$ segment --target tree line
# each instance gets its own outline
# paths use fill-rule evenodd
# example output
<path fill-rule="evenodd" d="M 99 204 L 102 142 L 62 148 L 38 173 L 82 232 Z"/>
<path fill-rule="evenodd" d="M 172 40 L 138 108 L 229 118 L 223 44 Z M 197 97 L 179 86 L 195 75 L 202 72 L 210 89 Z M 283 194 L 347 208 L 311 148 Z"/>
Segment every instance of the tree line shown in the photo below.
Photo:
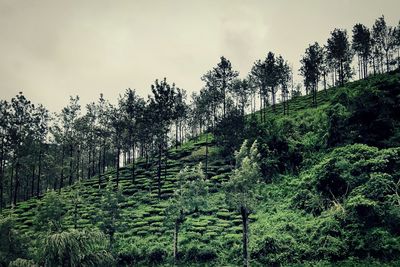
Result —
<path fill-rule="evenodd" d="M 8 204 L 14 205 L 19 201 L 39 196 L 48 189 L 58 190 L 79 180 L 96 176 L 100 184 L 106 171 L 115 168 L 115 181 L 118 186 L 120 164 L 130 166 L 131 180 L 135 183 L 135 161 L 138 157 L 145 158 L 147 168 L 155 167 L 157 171 L 158 194 L 161 198 L 162 170 L 166 169 L 169 148 L 178 146 L 188 139 L 206 133 L 206 161 L 203 167 L 207 176 L 208 133 L 216 130 L 216 125 L 231 118 L 232 114 L 242 121 L 247 111 L 254 114 L 259 109 L 259 120 L 266 121 L 267 107 L 271 106 L 272 112 L 276 112 L 276 102 L 281 101 L 284 114 L 288 114 L 290 109 L 288 100 L 301 94 L 301 86 L 293 82 L 293 70 L 282 56 L 269 51 L 264 59 L 257 60 L 246 77 L 242 79 L 227 58 L 221 57 L 219 63 L 200 77 L 204 84 L 200 91 L 192 94 L 189 102 L 186 91 L 167 81 L 167 79 L 157 80 L 151 85 L 151 94 L 146 99 L 138 95 L 135 90 L 127 89 L 119 98 L 117 104 L 112 104 L 101 94 L 98 100 L 81 107 L 78 96 L 71 97 L 68 105 L 58 113 L 52 114 L 42 105 L 35 105 L 21 93 L 8 101 L 0 100 L 0 210 Z M 370 73 L 376 74 L 390 71 L 400 66 L 400 23 L 397 27 L 388 26 L 383 16 L 376 20 L 371 29 L 362 24 L 356 24 L 352 31 L 352 43 L 344 29 L 334 29 L 324 47 L 315 42 L 305 50 L 299 71 L 302 76 L 306 94 L 312 94 L 312 104 L 317 105 L 316 95 L 320 82 L 326 90 L 330 86 L 342 85 L 356 74 L 351 65 L 355 54 L 357 59 L 358 79 L 366 78 Z"/>

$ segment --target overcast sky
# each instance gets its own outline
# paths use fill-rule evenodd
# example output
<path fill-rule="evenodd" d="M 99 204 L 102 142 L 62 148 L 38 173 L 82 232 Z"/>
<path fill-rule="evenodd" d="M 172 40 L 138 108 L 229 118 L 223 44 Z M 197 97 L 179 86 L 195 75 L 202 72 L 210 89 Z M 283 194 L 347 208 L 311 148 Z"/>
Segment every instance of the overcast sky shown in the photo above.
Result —
<path fill-rule="evenodd" d="M 350 33 L 353 25 L 360 22 L 370 27 L 376 18 L 384 14 L 388 25 L 397 25 L 400 18 L 400 0 L 356 0 L 303 0 L 281 1 L 190 0 L 129 1 L 75 0 L 0 0 L 0 98 L 9 100 L 20 91 L 35 103 L 42 103 L 52 111 L 59 111 L 68 101 L 70 95 L 79 95 L 83 105 L 96 100 L 101 92 L 113 102 L 127 88 L 134 88 L 145 98 L 150 92 L 150 86 L 155 79 L 164 77 L 190 92 L 199 90 L 202 86 L 200 76 L 216 65 L 222 55 L 231 60 L 233 67 L 245 78 L 254 61 L 264 57 L 269 50 L 281 55 L 293 64 L 296 73 L 299 66 L 299 60 L 306 47 L 315 40 L 323 45 L 334 27 L 347 29 Z"/>

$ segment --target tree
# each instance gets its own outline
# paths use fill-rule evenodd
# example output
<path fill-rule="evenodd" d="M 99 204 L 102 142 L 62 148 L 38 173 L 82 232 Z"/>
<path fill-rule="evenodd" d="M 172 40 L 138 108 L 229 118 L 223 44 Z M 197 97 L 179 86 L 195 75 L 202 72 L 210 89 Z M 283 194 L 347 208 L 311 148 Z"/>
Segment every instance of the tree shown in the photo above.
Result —
<path fill-rule="evenodd" d="M 245 110 L 249 103 L 250 97 L 250 84 L 248 80 L 246 79 L 236 79 L 233 83 L 232 88 L 232 92 L 236 100 L 236 105 L 237 107 L 241 112 L 244 117 L 245 114 Z"/>
<path fill-rule="evenodd" d="M 12 98 L 11 102 L 11 106 L 10 127 L 7 129 L 9 130 L 7 135 L 9 139 L 10 147 L 12 154 L 12 163 L 11 163 L 15 170 L 14 181 L 14 191 L 12 195 L 12 187 L 10 184 L 10 196 L 12 199 L 12 203 L 14 206 L 17 202 L 20 187 L 21 183 L 21 170 L 23 163 L 22 159 L 26 156 L 24 149 L 28 148 L 29 141 L 30 141 L 33 134 L 32 130 L 33 130 L 32 124 L 33 120 L 32 118 L 32 114 L 34 110 L 34 105 L 20 92 L 16 97 Z M 11 185 L 14 179 L 11 176 L 10 183 Z"/>
<path fill-rule="evenodd" d="M 316 42 L 307 48 L 303 57 L 300 62 L 302 66 L 301 65 L 300 72 L 304 79 L 304 84 L 307 89 L 308 87 L 312 94 L 312 102 L 315 107 L 317 104 L 316 96 L 318 89 L 318 85 L 320 77 L 322 71 L 323 61 L 323 48 Z"/>
<path fill-rule="evenodd" d="M 218 110 L 223 99 L 223 93 L 219 90 L 218 85 L 218 81 L 213 72 L 214 71 L 209 71 L 204 75 L 200 78 L 206 83 L 203 90 L 199 94 L 205 96 L 200 98 L 203 99 L 207 98 L 207 104 L 203 107 L 201 104 L 202 110 L 211 110 L 212 114 L 212 124 L 213 128 L 214 128 L 218 118 Z M 196 118 L 196 123 L 199 123 L 201 129 L 202 119 L 201 121 L 202 115 L 201 111 Z M 196 97 L 192 97 L 195 103 Z M 192 110 L 195 112 L 200 110 Z"/>
<path fill-rule="evenodd" d="M 81 214 L 80 213 L 79 207 L 83 205 L 84 201 L 83 200 L 82 194 L 84 189 L 83 189 L 81 180 L 80 180 L 74 185 L 75 187 L 72 191 L 72 200 L 71 198 L 72 210 L 69 212 L 72 214 L 72 218 L 74 227 L 74 229 L 77 229 L 78 227 L 78 222 Z"/>
<path fill-rule="evenodd" d="M 120 159 L 122 144 L 122 133 L 126 126 L 125 124 L 126 122 L 121 115 L 122 114 L 122 110 L 120 105 L 116 106 L 109 104 L 107 111 L 108 122 L 111 130 L 111 134 L 113 141 L 113 142 L 115 149 L 115 162 L 116 180 L 116 184 L 117 188 L 119 184 L 120 172 Z"/>
<path fill-rule="evenodd" d="M 42 172 L 42 168 L 43 154 L 45 153 L 44 148 L 44 144 L 46 140 L 48 133 L 48 124 L 50 120 L 49 112 L 43 105 L 39 105 L 35 110 L 34 114 L 35 126 L 34 131 L 35 129 L 35 138 L 37 143 L 38 149 L 38 164 L 37 162 L 38 168 L 37 179 L 36 192 L 36 196 L 39 197 L 40 191 L 41 180 Z M 32 183 L 32 197 L 33 195 L 33 185 Z"/>
<path fill-rule="evenodd" d="M 269 52 L 265 61 L 265 69 L 266 81 L 266 85 L 268 89 L 271 93 L 272 99 L 272 109 L 275 113 L 276 96 L 276 93 L 278 89 L 279 79 L 279 72 L 276 60 L 274 53 L 270 52 Z"/>
<path fill-rule="evenodd" d="M 239 74 L 238 72 L 233 70 L 232 67 L 231 63 L 229 60 L 222 56 L 220 59 L 220 63 L 217 64 L 217 67 L 214 68 L 213 73 L 214 76 L 222 93 L 223 103 L 223 117 L 225 117 L 226 112 L 226 108 L 227 102 L 226 104 L 227 96 L 227 91 L 230 90 L 231 84 L 233 81 Z"/>
<path fill-rule="evenodd" d="M 8 142 L 7 137 L 8 129 L 10 121 L 9 107 L 9 103 L 6 101 L 0 100 L 0 212 L 2 211 L 4 203 L 4 182 L 6 165 L 7 151 Z"/>
<path fill-rule="evenodd" d="M 327 42 L 327 50 L 328 56 L 327 54 L 328 60 L 332 61 L 336 67 L 339 74 L 339 80 L 341 85 L 343 86 L 345 81 L 351 78 L 351 72 L 350 65 L 352 58 L 352 53 L 348 39 L 346 30 L 335 29 L 331 33 L 331 35 Z"/>
<path fill-rule="evenodd" d="M 178 256 L 179 230 L 187 215 L 194 212 L 198 212 L 207 206 L 207 201 L 208 189 L 201 163 L 190 170 L 187 166 L 179 172 L 177 176 L 178 184 L 178 188 L 175 190 L 174 195 L 169 201 L 168 207 L 166 209 L 167 221 L 174 223 L 173 251 L 174 261 L 178 261 Z"/>
<path fill-rule="evenodd" d="M 398 25 L 395 30 L 394 32 L 396 33 L 394 33 L 395 39 L 395 43 L 397 50 L 397 55 L 398 69 L 400 69 L 400 20 L 398 24 Z"/>
<path fill-rule="evenodd" d="M 291 70 L 288 63 L 284 60 L 282 56 L 280 55 L 277 60 L 277 68 L 278 82 L 281 88 L 281 89 L 283 108 L 284 115 L 289 113 L 289 103 L 288 105 L 289 89 L 288 89 L 291 76 Z"/>
<path fill-rule="evenodd" d="M 161 163 L 163 151 L 164 146 L 168 145 L 167 141 L 168 134 L 173 117 L 174 108 L 176 92 L 174 83 L 172 86 L 168 84 L 165 77 L 164 80 L 160 82 L 156 80 L 154 85 L 151 86 L 151 88 L 153 95 L 150 99 L 149 107 L 151 112 L 150 114 L 156 124 L 154 129 L 157 140 L 158 146 L 158 169 L 157 173 L 158 181 L 158 193 L 159 199 L 161 196 Z"/>
<path fill-rule="evenodd" d="M 380 54 L 384 53 L 386 60 L 386 71 L 389 72 L 390 70 L 390 60 L 392 51 L 395 46 L 395 28 L 388 26 L 387 25 L 383 15 L 382 16 L 378 18 L 375 22 L 373 26 L 373 36 L 376 47 Z M 383 70 L 382 63 L 383 65 L 383 60 L 381 60 L 381 66 Z"/>
<path fill-rule="evenodd" d="M 258 183 L 261 176 L 258 161 L 259 156 L 257 149 L 257 142 L 255 141 L 249 149 L 248 146 L 247 141 L 244 141 L 239 151 L 235 153 L 236 163 L 236 167 L 233 174 L 230 179 L 225 185 L 226 201 L 229 207 L 237 210 L 241 214 L 243 230 L 243 260 L 244 266 L 250 266 L 250 257 L 248 248 L 249 236 L 249 215 L 254 212 L 257 200 L 257 193 Z"/>
<path fill-rule="evenodd" d="M 118 186 L 116 193 L 111 182 L 112 181 L 108 181 L 104 194 L 101 200 L 101 208 L 99 216 L 100 225 L 100 229 L 108 236 L 110 249 L 114 248 L 113 247 L 114 241 L 114 233 L 118 230 L 119 226 L 118 221 L 120 218 L 120 209 L 119 204 L 123 200 L 122 189 Z"/>
<path fill-rule="evenodd" d="M 174 106 L 174 114 L 173 118 L 175 122 L 175 147 L 177 148 L 180 143 L 182 143 L 182 123 L 183 121 L 186 117 L 188 108 L 186 102 L 185 104 L 186 98 L 186 91 L 182 89 L 177 88 L 177 89 Z"/>
<path fill-rule="evenodd" d="M 369 56 L 371 55 L 372 47 L 372 43 L 371 34 L 368 28 L 362 24 L 356 24 L 353 28 L 353 37 L 352 46 L 353 50 L 357 53 L 358 57 L 359 73 L 360 78 L 366 78 L 368 75 L 368 68 Z"/>
<path fill-rule="evenodd" d="M 67 149 L 69 150 L 69 175 L 68 184 L 71 185 L 73 180 L 73 155 L 74 149 L 77 141 L 76 137 L 75 124 L 80 112 L 79 95 L 75 97 L 70 97 L 70 101 L 68 106 L 64 107 L 59 115 L 61 131 L 60 135 L 61 139 L 62 154 L 61 169 L 60 190 L 64 184 L 64 162 Z"/>
<path fill-rule="evenodd" d="M 255 86 L 259 88 L 260 106 L 260 110 L 261 122 L 265 121 L 265 111 L 266 105 L 268 101 L 267 80 L 266 79 L 266 65 L 265 61 L 257 60 L 252 67 L 250 75 L 251 78 L 254 82 Z"/>
<path fill-rule="evenodd" d="M 24 257 L 27 253 L 27 249 L 24 244 L 24 240 L 20 234 L 15 228 L 15 221 L 14 217 L 10 216 L 6 217 L 1 216 L 0 219 L 0 266 L 8 266 L 8 263 L 20 257 Z"/>
<path fill-rule="evenodd" d="M 132 164 L 131 173 L 132 183 L 135 179 L 135 161 L 136 147 L 138 135 L 138 127 L 140 119 L 143 115 L 145 103 L 143 99 L 137 95 L 135 90 L 127 89 L 124 95 L 120 100 L 120 105 L 122 109 L 122 116 L 124 117 L 126 128 L 125 134 L 128 152 L 128 164 L 132 158 Z"/>
<path fill-rule="evenodd" d="M 66 209 L 65 200 L 59 195 L 54 191 L 50 191 L 45 194 L 41 204 L 37 207 L 36 216 L 34 222 L 36 229 L 44 231 L 57 232 L 62 231 L 64 227 L 63 224 L 63 220 L 67 210 Z"/>

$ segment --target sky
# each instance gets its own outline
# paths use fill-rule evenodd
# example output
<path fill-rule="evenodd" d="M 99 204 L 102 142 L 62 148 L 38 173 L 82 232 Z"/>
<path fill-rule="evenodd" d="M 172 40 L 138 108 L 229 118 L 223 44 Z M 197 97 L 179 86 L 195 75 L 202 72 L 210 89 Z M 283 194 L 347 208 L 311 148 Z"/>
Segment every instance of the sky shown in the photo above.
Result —
<path fill-rule="evenodd" d="M 119 1 L 102 0 L 0 0 L 0 99 L 9 100 L 20 91 L 34 103 L 41 103 L 51 111 L 58 112 L 67 104 L 70 96 L 79 95 L 83 106 L 98 99 L 100 92 L 113 103 L 128 88 L 134 89 L 145 98 L 150 94 L 150 87 L 154 80 L 166 77 L 168 81 L 188 91 L 188 95 L 204 86 L 200 77 L 217 64 L 221 56 L 227 57 L 232 63 L 233 68 L 239 71 L 242 78 L 246 76 L 255 60 L 264 58 L 269 51 L 280 54 L 291 64 L 296 74 L 300 66 L 299 61 L 307 46 L 316 41 L 323 45 L 334 28 L 347 29 L 350 34 L 354 24 L 363 23 L 370 28 L 378 16 L 384 15 L 388 25 L 397 25 L 400 19 L 400 0 L 291 0 L 241 0 L 142 0 Z M 301 82 L 300 77 L 296 76 L 297 82 Z"/>

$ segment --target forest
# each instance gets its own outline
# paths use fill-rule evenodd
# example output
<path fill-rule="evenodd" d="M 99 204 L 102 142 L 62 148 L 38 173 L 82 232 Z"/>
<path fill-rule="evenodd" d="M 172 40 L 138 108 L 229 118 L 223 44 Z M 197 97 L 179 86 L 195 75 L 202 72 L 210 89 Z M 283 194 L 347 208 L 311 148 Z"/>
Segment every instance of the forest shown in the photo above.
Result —
<path fill-rule="evenodd" d="M 267 51 L 265 58 L 256 61 L 245 78 L 241 78 L 228 58 L 221 56 L 215 66 L 201 76 L 203 87 L 191 95 L 167 78 L 156 79 L 150 88 L 151 94 L 145 99 L 133 89 L 125 89 L 115 104 L 102 95 L 82 108 L 79 96 L 70 96 L 69 104 L 56 113 L 50 112 L 45 106 L 33 103 L 21 92 L 10 100 L 0 100 L 0 266 L 309 266 L 400 266 L 400 24 L 389 26 L 382 15 L 369 27 L 358 23 L 350 30 L 337 28 L 332 30 L 326 44 L 312 43 L 304 50 L 298 71 L 283 56 Z M 303 80 L 303 84 L 294 84 L 294 73 L 299 73 Z"/>

